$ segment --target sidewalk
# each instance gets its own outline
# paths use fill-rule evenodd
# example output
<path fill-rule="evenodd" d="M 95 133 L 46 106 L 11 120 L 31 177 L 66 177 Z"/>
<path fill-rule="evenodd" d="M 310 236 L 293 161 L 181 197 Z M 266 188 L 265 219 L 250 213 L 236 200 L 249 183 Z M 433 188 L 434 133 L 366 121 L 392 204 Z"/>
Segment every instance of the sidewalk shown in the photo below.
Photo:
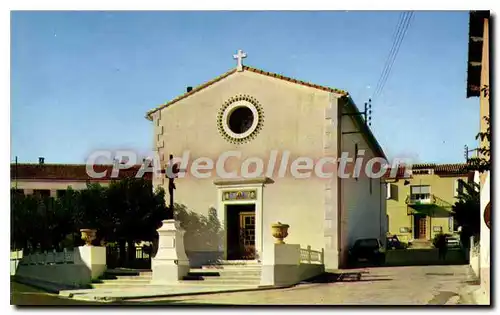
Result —
<path fill-rule="evenodd" d="M 481 288 L 480 285 L 469 285 L 464 288 L 460 293 L 460 304 L 465 305 L 478 305 L 491 306 L 489 296 L 488 298 Z"/>

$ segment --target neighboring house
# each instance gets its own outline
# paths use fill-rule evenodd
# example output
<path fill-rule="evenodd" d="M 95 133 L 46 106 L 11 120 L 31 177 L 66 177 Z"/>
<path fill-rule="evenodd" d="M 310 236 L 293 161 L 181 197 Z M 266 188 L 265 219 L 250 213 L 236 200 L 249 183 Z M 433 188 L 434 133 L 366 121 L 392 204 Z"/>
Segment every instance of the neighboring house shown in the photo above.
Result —
<path fill-rule="evenodd" d="M 313 173 L 310 178 L 295 178 L 290 174 L 291 164 L 298 157 L 309 157 L 315 162 L 326 155 L 336 159 L 344 151 L 352 158 L 357 150 L 364 150 L 366 159 L 373 157 L 385 157 L 384 153 L 347 92 L 298 80 L 246 66 L 239 66 L 195 88 L 188 88 L 186 93 L 148 112 L 146 118 L 153 121 L 155 148 L 164 166 L 169 156 L 180 157 L 189 150 L 189 165 L 179 165 L 186 173 L 176 179 L 175 202 L 182 204 L 198 215 L 207 217 L 210 210 L 215 211 L 224 231 L 224 240 L 216 247 L 204 244 L 186 245 L 186 253 L 191 257 L 205 257 L 208 261 L 214 254 L 230 260 L 258 260 L 275 241 L 271 232 L 271 225 L 278 222 L 289 224 L 289 234 L 285 242 L 324 251 L 325 268 L 336 269 L 346 261 L 349 246 L 358 238 L 367 237 L 383 238 L 386 234 L 385 189 L 381 179 L 340 179 L 335 174 L 330 178 L 319 178 Z M 239 172 L 231 178 L 224 178 L 216 169 L 219 159 L 227 152 L 233 154 L 221 162 L 224 172 Z M 279 176 L 285 151 L 290 152 L 285 176 Z M 153 178 L 154 186 L 168 187 L 168 178 Z M 240 174 L 241 167 L 252 169 L 256 172 L 246 178 Z M 274 149 L 277 153 L 274 171 L 269 165 Z M 192 167 L 198 167 L 203 178 L 195 178 Z M 258 159 L 264 161 L 264 172 L 258 172 L 259 165 Z M 303 171 L 313 168 L 302 163 Z"/>
<path fill-rule="evenodd" d="M 479 108 L 480 132 L 486 132 L 487 126 L 484 120 L 485 116 L 490 117 L 490 92 L 489 73 L 490 65 L 489 61 L 490 43 L 489 33 L 490 27 L 490 11 L 471 11 L 469 15 L 469 30 L 467 80 L 467 97 L 479 97 Z M 490 227 L 491 223 L 490 216 L 491 207 L 490 202 L 490 171 L 475 175 L 480 183 L 481 190 L 480 225 L 480 276 L 481 284 L 480 295 L 482 300 L 489 304 L 490 298 Z M 479 147 L 488 147 L 491 145 L 485 140 L 478 143 Z"/>
<path fill-rule="evenodd" d="M 106 172 L 106 175 L 100 179 L 91 178 L 87 173 L 86 164 L 45 164 L 43 158 L 40 158 L 39 164 L 11 163 L 11 188 L 15 189 L 19 192 L 27 195 L 34 194 L 45 196 L 57 197 L 63 195 L 69 186 L 75 190 L 86 189 L 88 183 L 98 183 L 104 186 L 108 185 L 112 181 L 111 174 L 113 165 L 93 165 L 95 172 Z M 141 165 L 137 165 L 128 169 L 119 170 L 118 179 L 129 177 L 135 177 Z M 144 174 L 144 178 L 148 179 L 152 178 L 152 172 Z"/>
<path fill-rule="evenodd" d="M 460 179 L 468 183 L 472 175 L 467 169 L 467 164 L 414 164 L 406 177 L 401 171 L 394 178 L 386 177 L 387 195 L 388 232 L 392 235 L 397 235 L 400 240 L 406 242 L 417 239 L 424 240 L 431 240 L 438 233 L 453 233 L 458 228 L 454 222 L 451 211 L 459 192 L 463 189 Z"/>

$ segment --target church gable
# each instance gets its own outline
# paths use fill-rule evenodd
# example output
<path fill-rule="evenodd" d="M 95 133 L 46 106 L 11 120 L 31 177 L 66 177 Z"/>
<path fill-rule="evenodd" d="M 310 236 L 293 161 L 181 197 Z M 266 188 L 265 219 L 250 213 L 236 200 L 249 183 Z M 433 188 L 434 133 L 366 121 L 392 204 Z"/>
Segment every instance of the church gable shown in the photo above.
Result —
<path fill-rule="evenodd" d="M 316 89 L 323 91 L 330 92 L 335 94 L 339 97 L 348 96 L 348 92 L 343 90 L 324 86 L 315 84 L 305 81 L 299 80 L 279 74 L 266 71 L 252 67 L 246 66 L 242 66 L 242 70 L 238 71 L 238 69 L 233 69 L 211 80 L 197 86 L 191 90 L 175 98 L 170 101 L 155 108 L 151 110 L 146 113 L 146 118 L 152 121 L 153 114 L 158 111 L 169 106 L 174 104 L 196 93 L 221 81 L 238 72 L 249 71 L 258 74 L 299 85 Z"/>
<path fill-rule="evenodd" d="M 155 132 L 155 147 L 163 157 L 167 154 L 181 154 L 186 150 L 215 155 L 225 151 L 237 149 L 249 154 L 260 155 L 275 149 L 292 150 L 298 155 L 303 154 L 315 157 L 324 156 L 325 135 L 337 132 L 331 129 L 333 116 L 326 113 L 336 98 L 350 113 L 359 112 L 346 91 L 327 87 L 242 65 L 239 57 L 237 67 L 213 79 L 194 88 L 172 100 L 148 112 L 146 118 L 154 120 Z M 366 138 L 378 156 L 385 156 L 370 130 L 365 125 L 361 118 L 355 115 L 352 118 L 360 131 Z M 168 152 L 160 153 L 164 147 L 168 147 Z M 240 53 L 235 58 L 244 55 Z"/>
<path fill-rule="evenodd" d="M 305 154 L 309 153 L 320 154 L 323 146 L 323 122 L 325 118 L 325 109 L 331 98 L 331 92 L 248 70 L 236 71 L 198 87 L 148 114 L 155 120 L 155 130 L 159 148 L 168 147 L 169 153 L 178 154 L 186 150 L 199 154 L 207 152 L 215 154 L 233 149 L 237 146 L 244 145 L 244 152 L 250 154 L 265 154 L 274 148 L 291 149 Z"/>

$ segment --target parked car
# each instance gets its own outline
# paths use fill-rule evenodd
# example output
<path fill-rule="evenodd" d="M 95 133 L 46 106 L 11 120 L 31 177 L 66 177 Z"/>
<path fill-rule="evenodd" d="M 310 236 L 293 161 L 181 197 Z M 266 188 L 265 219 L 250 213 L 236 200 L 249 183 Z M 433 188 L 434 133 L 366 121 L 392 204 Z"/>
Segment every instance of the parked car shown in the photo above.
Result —
<path fill-rule="evenodd" d="M 454 235 L 447 235 L 446 237 L 446 241 L 447 247 L 452 247 L 450 248 L 456 247 L 460 247 L 460 240 L 458 236 Z"/>
<path fill-rule="evenodd" d="M 349 261 L 352 265 L 362 261 L 368 262 L 379 265 L 385 261 L 385 251 L 382 244 L 379 239 L 373 238 L 367 238 L 365 239 L 360 239 L 356 240 L 354 244 L 349 251 Z"/>
<path fill-rule="evenodd" d="M 405 247 L 399 240 L 397 236 L 395 235 L 391 236 L 389 236 L 388 235 L 386 245 L 387 243 L 387 249 L 404 249 Z"/>

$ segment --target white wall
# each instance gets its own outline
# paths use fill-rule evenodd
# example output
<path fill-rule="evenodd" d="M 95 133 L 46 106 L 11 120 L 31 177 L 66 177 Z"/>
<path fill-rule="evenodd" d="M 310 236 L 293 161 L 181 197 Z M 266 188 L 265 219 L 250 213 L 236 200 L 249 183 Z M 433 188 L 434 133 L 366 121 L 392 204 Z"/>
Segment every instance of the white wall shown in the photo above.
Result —
<path fill-rule="evenodd" d="M 481 224 L 480 229 L 480 271 L 481 289 L 487 297 L 488 301 L 490 296 L 490 237 L 491 231 L 486 225 L 484 219 L 484 211 L 487 205 L 490 201 L 490 185 L 491 175 L 488 171 L 484 184 L 481 188 L 480 202 L 481 206 L 480 216 L 481 214 L 480 220 Z"/>
<path fill-rule="evenodd" d="M 349 157 L 354 157 L 355 151 L 355 145 L 357 142 L 358 152 L 364 150 L 364 162 L 358 179 L 350 178 L 341 180 L 342 189 L 342 206 L 347 228 L 347 240 L 344 240 L 344 246 L 350 247 L 357 239 L 364 238 L 379 238 L 384 243 L 387 229 L 386 208 L 386 188 L 381 179 L 371 179 L 367 177 L 364 171 L 366 163 L 374 156 L 374 152 L 370 148 L 364 137 L 359 133 L 352 134 L 344 134 L 342 137 L 342 152 L 348 152 Z M 359 130 L 354 124 L 350 116 L 343 116 L 341 124 L 343 132 L 347 132 Z"/>
<path fill-rule="evenodd" d="M 90 284 L 93 279 L 97 279 L 106 271 L 106 251 L 105 247 L 97 246 L 80 246 L 73 251 L 72 260 L 68 260 L 63 263 L 55 263 L 54 260 L 48 260 L 47 257 L 54 257 L 50 252 L 48 256 L 44 254 L 40 260 L 36 260 L 37 264 L 27 264 L 31 261 L 28 256 L 25 256 L 15 271 L 15 277 L 28 284 L 31 282 L 43 286 L 44 284 L 67 287 L 82 287 Z"/>

